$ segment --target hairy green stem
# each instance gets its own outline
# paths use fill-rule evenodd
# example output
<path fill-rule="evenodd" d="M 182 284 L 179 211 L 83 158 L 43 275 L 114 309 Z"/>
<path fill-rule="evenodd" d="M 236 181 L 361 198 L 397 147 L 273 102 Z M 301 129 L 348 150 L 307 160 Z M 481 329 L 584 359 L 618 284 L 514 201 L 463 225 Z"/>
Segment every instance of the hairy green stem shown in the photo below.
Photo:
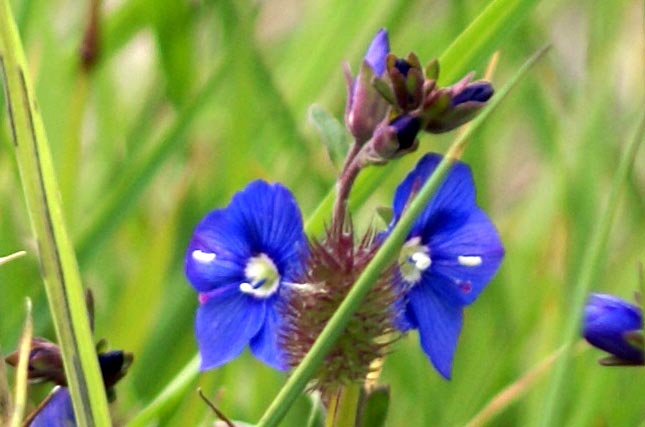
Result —
<path fill-rule="evenodd" d="M 65 370 L 78 425 L 89 427 L 111 425 L 105 392 L 92 337 L 79 270 L 70 239 L 64 222 L 58 187 L 45 131 L 36 103 L 22 46 L 8 0 L 0 0 L 0 69 L 3 79 L 11 129 L 24 193 L 32 229 L 38 245 L 38 253 L 50 309 L 63 358 Z"/>

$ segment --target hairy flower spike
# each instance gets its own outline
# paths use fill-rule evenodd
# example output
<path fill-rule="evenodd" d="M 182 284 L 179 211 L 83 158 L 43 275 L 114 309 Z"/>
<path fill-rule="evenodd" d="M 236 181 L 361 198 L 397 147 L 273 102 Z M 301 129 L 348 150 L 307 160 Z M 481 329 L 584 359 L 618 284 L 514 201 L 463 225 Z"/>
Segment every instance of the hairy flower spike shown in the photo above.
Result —
<path fill-rule="evenodd" d="M 373 242 L 373 233 L 367 233 L 360 242 L 355 243 L 352 225 L 335 223 L 328 229 L 324 240 L 310 242 L 310 260 L 308 270 L 298 281 L 309 285 L 292 294 L 283 310 L 286 320 L 286 325 L 281 339 L 291 366 L 296 367 L 307 353 L 322 330 L 345 297 L 351 287 L 374 255 L 379 246 Z M 340 387 L 350 383 L 363 381 L 370 370 L 370 364 L 387 353 L 391 343 L 400 336 L 395 327 L 395 320 L 398 315 L 396 302 L 400 296 L 400 287 L 391 281 L 393 268 L 384 273 L 367 296 L 361 307 L 353 316 L 343 334 L 326 357 L 311 383 L 311 389 L 320 390 L 327 399 Z"/>

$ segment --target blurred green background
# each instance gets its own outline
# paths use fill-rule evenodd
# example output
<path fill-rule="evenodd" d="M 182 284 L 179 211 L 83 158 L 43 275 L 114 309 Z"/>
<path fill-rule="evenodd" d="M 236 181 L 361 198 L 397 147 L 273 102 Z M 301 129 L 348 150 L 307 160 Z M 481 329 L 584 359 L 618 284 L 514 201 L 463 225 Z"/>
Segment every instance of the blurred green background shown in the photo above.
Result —
<path fill-rule="evenodd" d="M 207 211 L 226 204 L 233 193 L 255 178 L 284 182 L 295 194 L 306 218 L 333 185 L 336 172 L 306 114 L 311 103 L 318 103 L 342 120 L 346 88 L 341 66 L 346 59 L 355 71 L 373 34 L 382 26 L 389 29 L 393 52 L 402 55 L 414 50 L 423 61 L 440 56 L 487 4 L 481 1 L 249 0 L 110 0 L 101 4 L 99 20 L 101 46 L 95 66 L 88 73 L 79 68 L 79 51 L 92 3 L 67 0 L 14 0 L 12 4 L 22 35 L 59 178 L 68 224 L 76 245 L 84 282 L 96 295 L 96 338 L 106 337 L 113 347 L 136 354 L 130 373 L 118 386 L 114 420 L 122 423 L 144 408 L 197 351 L 192 329 L 197 297 L 182 275 L 183 255 L 193 227 Z M 608 190 L 622 150 L 634 131 L 645 106 L 643 1 L 524 1 L 522 16 L 498 34 L 499 63 L 492 82 L 500 87 L 532 53 L 549 42 L 553 47 L 474 137 L 464 158 L 474 169 L 479 201 L 497 224 L 508 252 L 498 276 L 467 313 L 450 383 L 439 377 L 421 351 L 414 333 L 401 341 L 386 362 L 381 381 L 393 386 L 388 426 L 463 426 L 496 394 L 557 350 L 583 252 L 608 196 Z M 0 345 L 5 353 L 14 349 L 21 331 L 24 297 L 33 298 L 36 335 L 54 338 L 4 109 L 0 127 L 0 256 L 24 249 L 30 255 L 0 267 Z M 561 392 L 566 426 L 637 426 L 645 420 L 645 369 L 598 367 L 600 352 L 587 348 L 574 358 Z M 641 149 L 623 196 L 604 256 L 601 277 L 594 289 L 630 299 L 638 283 L 638 262 L 645 262 L 645 150 Z M 257 421 L 286 377 L 262 365 L 247 353 L 232 363 L 201 375 L 198 382 L 223 412 L 238 420 Z M 388 165 L 388 177 L 354 215 L 360 228 L 380 223 L 373 210 L 390 202 L 394 188 L 424 151 L 444 151 L 455 134 L 423 138 L 418 153 Z M 489 425 L 521 427 L 539 419 L 548 376 L 538 379 Z M 212 425 L 212 414 L 192 390 L 158 424 L 165 426 Z M 284 422 L 284 426 L 303 426 L 310 404 L 302 397 Z M 488 54 L 465 65 L 482 76 L 489 58 Z"/>

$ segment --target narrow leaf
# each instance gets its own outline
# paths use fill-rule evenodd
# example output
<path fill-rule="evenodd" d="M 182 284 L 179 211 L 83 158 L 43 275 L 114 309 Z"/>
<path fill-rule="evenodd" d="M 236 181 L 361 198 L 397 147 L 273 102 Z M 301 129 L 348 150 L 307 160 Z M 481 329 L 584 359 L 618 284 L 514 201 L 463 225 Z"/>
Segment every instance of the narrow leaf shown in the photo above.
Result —
<path fill-rule="evenodd" d="M 40 262 L 49 304 L 62 353 L 67 377 L 77 419 L 80 425 L 91 427 L 111 425 L 105 392 L 92 339 L 79 272 L 72 246 L 64 223 L 58 187 L 46 134 L 34 95 L 23 48 L 8 1 L 1 1 L 0 6 L 0 73 L 2 74 L 11 130 L 32 230 L 38 245 Z"/>

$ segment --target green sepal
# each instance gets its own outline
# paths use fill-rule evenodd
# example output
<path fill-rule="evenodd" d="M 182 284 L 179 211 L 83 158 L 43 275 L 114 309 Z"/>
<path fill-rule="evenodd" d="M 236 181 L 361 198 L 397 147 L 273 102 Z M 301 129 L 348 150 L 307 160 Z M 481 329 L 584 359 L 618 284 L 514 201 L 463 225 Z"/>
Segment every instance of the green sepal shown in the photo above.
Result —
<path fill-rule="evenodd" d="M 440 68 L 439 62 L 436 58 L 430 61 L 429 61 L 425 67 L 425 75 L 426 79 L 435 80 L 437 80 L 439 76 Z"/>
<path fill-rule="evenodd" d="M 380 206 L 376 208 L 376 211 L 377 215 L 381 218 L 386 225 L 391 223 L 392 220 L 394 215 L 393 212 L 393 208 L 388 206 Z"/>
<path fill-rule="evenodd" d="M 317 130 L 331 160 L 336 168 L 341 169 L 348 150 L 348 136 L 343 125 L 327 111 L 318 104 L 314 104 L 309 108 L 308 117 L 310 122 Z"/>

